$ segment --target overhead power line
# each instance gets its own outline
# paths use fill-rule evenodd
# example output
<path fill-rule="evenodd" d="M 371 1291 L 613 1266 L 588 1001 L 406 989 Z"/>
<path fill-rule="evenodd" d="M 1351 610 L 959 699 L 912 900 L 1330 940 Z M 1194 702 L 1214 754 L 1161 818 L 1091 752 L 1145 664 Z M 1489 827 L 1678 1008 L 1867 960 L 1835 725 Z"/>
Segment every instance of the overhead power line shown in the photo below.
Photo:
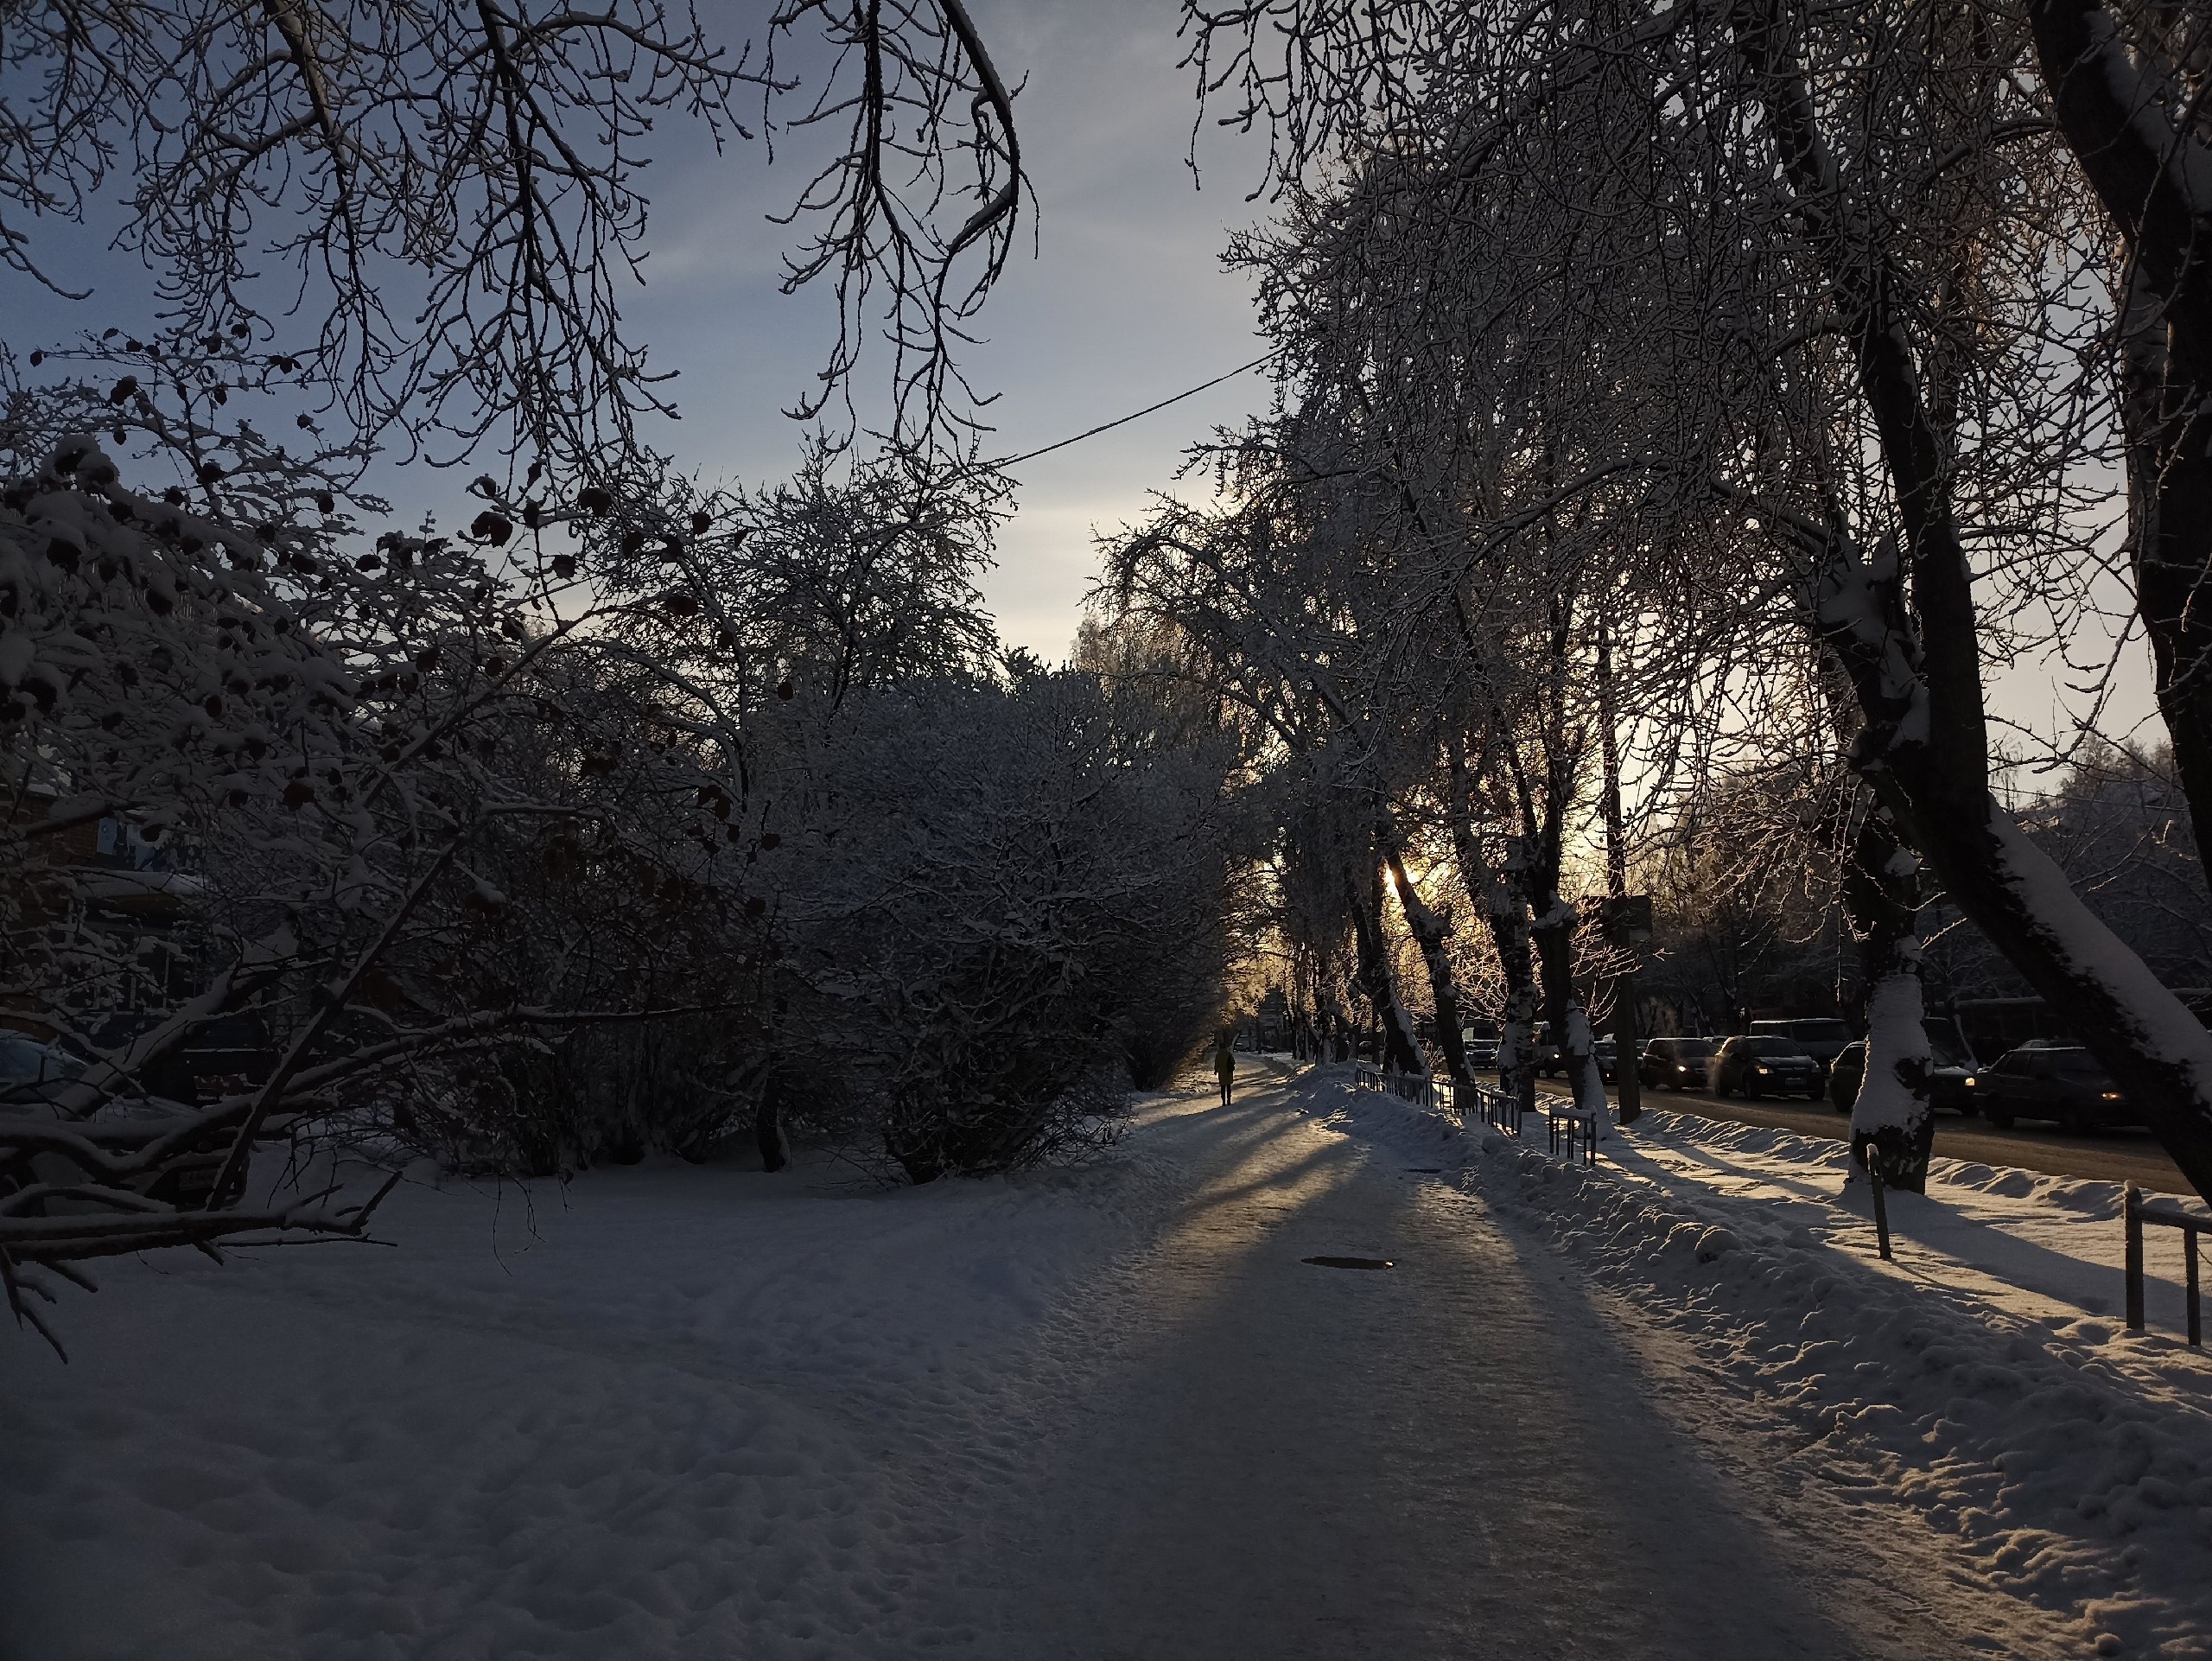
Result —
<path fill-rule="evenodd" d="M 1001 469 L 1050 454 L 1170 406 L 1266 364 L 1281 355 L 1283 348 L 1279 347 L 1261 357 L 1171 397 L 1039 449 L 1017 455 L 998 459 L 988 465 Z"/>

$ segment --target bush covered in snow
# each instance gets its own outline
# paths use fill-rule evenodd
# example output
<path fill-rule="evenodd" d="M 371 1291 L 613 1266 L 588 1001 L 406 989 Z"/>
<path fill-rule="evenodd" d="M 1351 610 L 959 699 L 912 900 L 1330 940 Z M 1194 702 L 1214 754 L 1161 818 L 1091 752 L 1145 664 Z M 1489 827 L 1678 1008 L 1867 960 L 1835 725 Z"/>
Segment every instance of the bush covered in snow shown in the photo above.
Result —
<path fill-rule="evenodd" d="M 1002 685 L 932 684 L 886 690 L 861 702 L 823 741 L 814 819 L 787 906 L 793 972 L 812 1006 L 792 1027 L 813 1070 L 867 1079 L 855 1098 L 880 1104 L 884 1152 L 918 1181 L 946 1170 L 1005 1169 L 1079 1135 L 1100 1075 L 1124 1074 L 1151 1047 L 1186 1053 L 1217 1013 L 1223 969 L 1222 894 L 1226 879 L 1218 761 L 1141 741 L 1137 711 L 1090 675 L 1015 661 Z"/>

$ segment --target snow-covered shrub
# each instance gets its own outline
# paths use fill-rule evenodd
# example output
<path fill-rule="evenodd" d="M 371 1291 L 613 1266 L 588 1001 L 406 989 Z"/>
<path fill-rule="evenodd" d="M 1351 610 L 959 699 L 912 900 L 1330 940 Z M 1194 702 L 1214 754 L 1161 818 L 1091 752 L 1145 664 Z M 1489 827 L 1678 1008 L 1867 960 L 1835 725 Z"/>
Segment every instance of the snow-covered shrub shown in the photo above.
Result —
<path fill-rule="evenodd" d="M 913 1179 L 1021 1166 L 1091 1134 L 1103 1077 L 1126 1078 L 1133 1055 L 1186 1052 L 1218 1008 L 1222 970 L 1221 893 L 1225 876 L 1221 768 L 1203 753 L 1150 746 L 1135 716 L 1093 676 L 1015 661 L 1000 685 L 928 681 L 854 698 L 811 752 L 810 812 L 775 913 L 794 1006 L 807 1013 L 791 1042 L 806 1055 L 804 1072 L 842 1076 L 862 1123 L 849 1125 Z"/>
<path fill-rule="evenodd" d="M 816 454 L 787 487 L 709 494 L 675 480 L 579 524 L 582 563 L 621 618 L 594 671 L 642 723 L 625 754 L 650 749 L 652 727 L 697 763 L 719 858 L 697 862 L 683 931 L 657 924 L 652 951 L 692 964 L 700 1001 L 728 1000 L 700 1049 L 662 1057 L 616 1117 L 656 1144 L 693 1154 L 749 1124 L 772 1167 L 791 1134 L 836 1142 L 911 1174 L 998 1168 L 1047 1155 L 1067 1134 L 1090 1135 L 1097 1079 L 1141 1066 L 1151 1083 L 1185 1055 L 1221 1000 L 1222 767 L 1205 734 L 1163 722 L 1157 698 L 1090 674 L 1050 675 L 1020 655 L 1001 660 L 972 582 L 985 564 L 1003 493 L 992 477 L 891 454 L 837 469 Z M 572 903 L 554 888 L 520 909 L 543 918 Z M 575 1087 L 565 1083 L 531 1098 L 554 1113 Z M 649 909 L 632 901 L 618 908 L 615 932 Z M 565 1046 L 595 1050 L 609 1041 L 580 1033 Z M 680 847 L 685 827 L 667 819 L 660 838 Z M 628 813 L 655 812 L 647 790 Z M 685 971 L 663 973 L 672 999 Z"/>
<path fill-rule="evenodd" d="M 302 935 L 359 912 L 371 876 L 346 834 L 363 816 L 363 763 L 374 751 L 358 710 L 360 670 L 324 627 L 344 601 L 308 576 L 315 538 L 270 522 L 250 528 L 186 507 L 181 489 L 149 498 L 130 492 L 92 437 L 73 436 L 10 481 L 0 504 L 0 1008 L 11 1025 L 73 1043 L 92 1064 L 66 1089 L 0 1117 L 0 1276 L 19 1314 L 23 1289 L 43 1289 L 27 1267 L 279 1225 L 345 1230 L 357 1216 L 316 1205 L 184 1220 L 146 1195 L 172 1168 L 228 1141 L 242 1150 L 226 1162 L 216 1200 L 235 1197 L 245 1145 L 296 1109 L 277 1091 L 253 1092 L 201 1110 L 113 1120 L 111 1110 L 171 1081 L 164 1064 L 214 1018 L 304 997 Z M 301 1054 L 291 1072 L 310 1090 L 339 1082 Z"/>

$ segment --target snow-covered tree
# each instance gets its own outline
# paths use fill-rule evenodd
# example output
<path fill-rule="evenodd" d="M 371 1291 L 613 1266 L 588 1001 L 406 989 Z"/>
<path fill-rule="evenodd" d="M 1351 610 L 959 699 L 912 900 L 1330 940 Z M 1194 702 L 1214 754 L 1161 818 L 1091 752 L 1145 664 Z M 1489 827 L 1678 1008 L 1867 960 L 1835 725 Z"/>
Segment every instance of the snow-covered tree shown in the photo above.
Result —
<path fill-rule="evenodd" d="M 1644 570 L 1656 576 L 1676 545 L 1695 552 L 1675 593 L 1727 595 L 1706 626 L 1654 581 L 1637 585 L 1675 650 L 1719 665 L 1779 617 L 1821 644 L 1852 689 L 1854 764 L 1943 888 L 2044 995 L 2082 1011 L 2083 1033 L 2199 1187 L 2212 1191 L 2212 1037 L 2090 912 L 1993 798 L 1983 655 L 2078 608 L 2093 577 L 2101 450 L 2117 428 L 2101 385 L 2056 367 L 2106 329 L 2094 298 L 2110 277 L 2091 196 L 2043 100 L 2080 54 L 2044 50 L 2047 76 L 2030 73 L 2038 42 L 2076 13 L 2113 67 L 2099 7 L 2004 9 L 1913 0 L 1815 9 L 1783 0 L 1649 9 L 1589 0 L 1528 20 L 1491 8 L 1387 7 L 1287 1 L 1216 15 L 1194 7 L 1194 58 L 1234 118 L 1268 125 L 1293 236 L 1342 223 L 1352 229 L 1319 292 L 1347 315 L 1379 296 L 1418 296 L 1391 326 L 1308 372 L 1379 385 L 1402 363 L 1426 366 L 1433 404 L 1446 404 L 1457 366 L 1515 350 L 1511 309 L 1479 304 L 1499 270 L 1529 269 L 1528 290 L 1587 298 L 1546 340 L 1556 355 L 1586 365 L 1615 395 L 1569 431 L 1586 455 L 1529 449 L 1543 471 L 1489 511 L 1569 523 L 1622 480 L 1641 487 Z M 1421 454 L 1457 455 L 1491 430 L 1484 402 L 1421 416 Z M 2133 80 L 2145 120 L 2166 123 L 2177 166 L 2198 152 L 2181 94 Z M 2122 67 L 2193 63 L 2146 7 Z M 1709 532 L 1679 542 L 1670 530 L 1702 516 Z"/>

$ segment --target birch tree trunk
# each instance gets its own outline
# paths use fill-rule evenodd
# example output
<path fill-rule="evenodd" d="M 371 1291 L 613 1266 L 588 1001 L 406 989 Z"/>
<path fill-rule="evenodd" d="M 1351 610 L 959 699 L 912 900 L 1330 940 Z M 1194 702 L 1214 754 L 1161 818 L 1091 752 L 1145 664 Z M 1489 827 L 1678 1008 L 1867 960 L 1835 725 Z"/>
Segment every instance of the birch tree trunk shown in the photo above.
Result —
<path fill-rule="evenodd" d="M 1920 900 L 1919 862 L 1901 841 L 1885 811 L 1873 806 L 1867 813 L 1856 837 L 1845 883 L 1846 905 L 1860 945 L 1867 997 L 1865 1067 L 1850 1121 L 1853 1159 L 1890 1187 L 1924 1192 L 1935 1126 L 1927 1089 L 1933 1053 L 1925 1028 L 1921 941 L 1917 924 Z"/>

